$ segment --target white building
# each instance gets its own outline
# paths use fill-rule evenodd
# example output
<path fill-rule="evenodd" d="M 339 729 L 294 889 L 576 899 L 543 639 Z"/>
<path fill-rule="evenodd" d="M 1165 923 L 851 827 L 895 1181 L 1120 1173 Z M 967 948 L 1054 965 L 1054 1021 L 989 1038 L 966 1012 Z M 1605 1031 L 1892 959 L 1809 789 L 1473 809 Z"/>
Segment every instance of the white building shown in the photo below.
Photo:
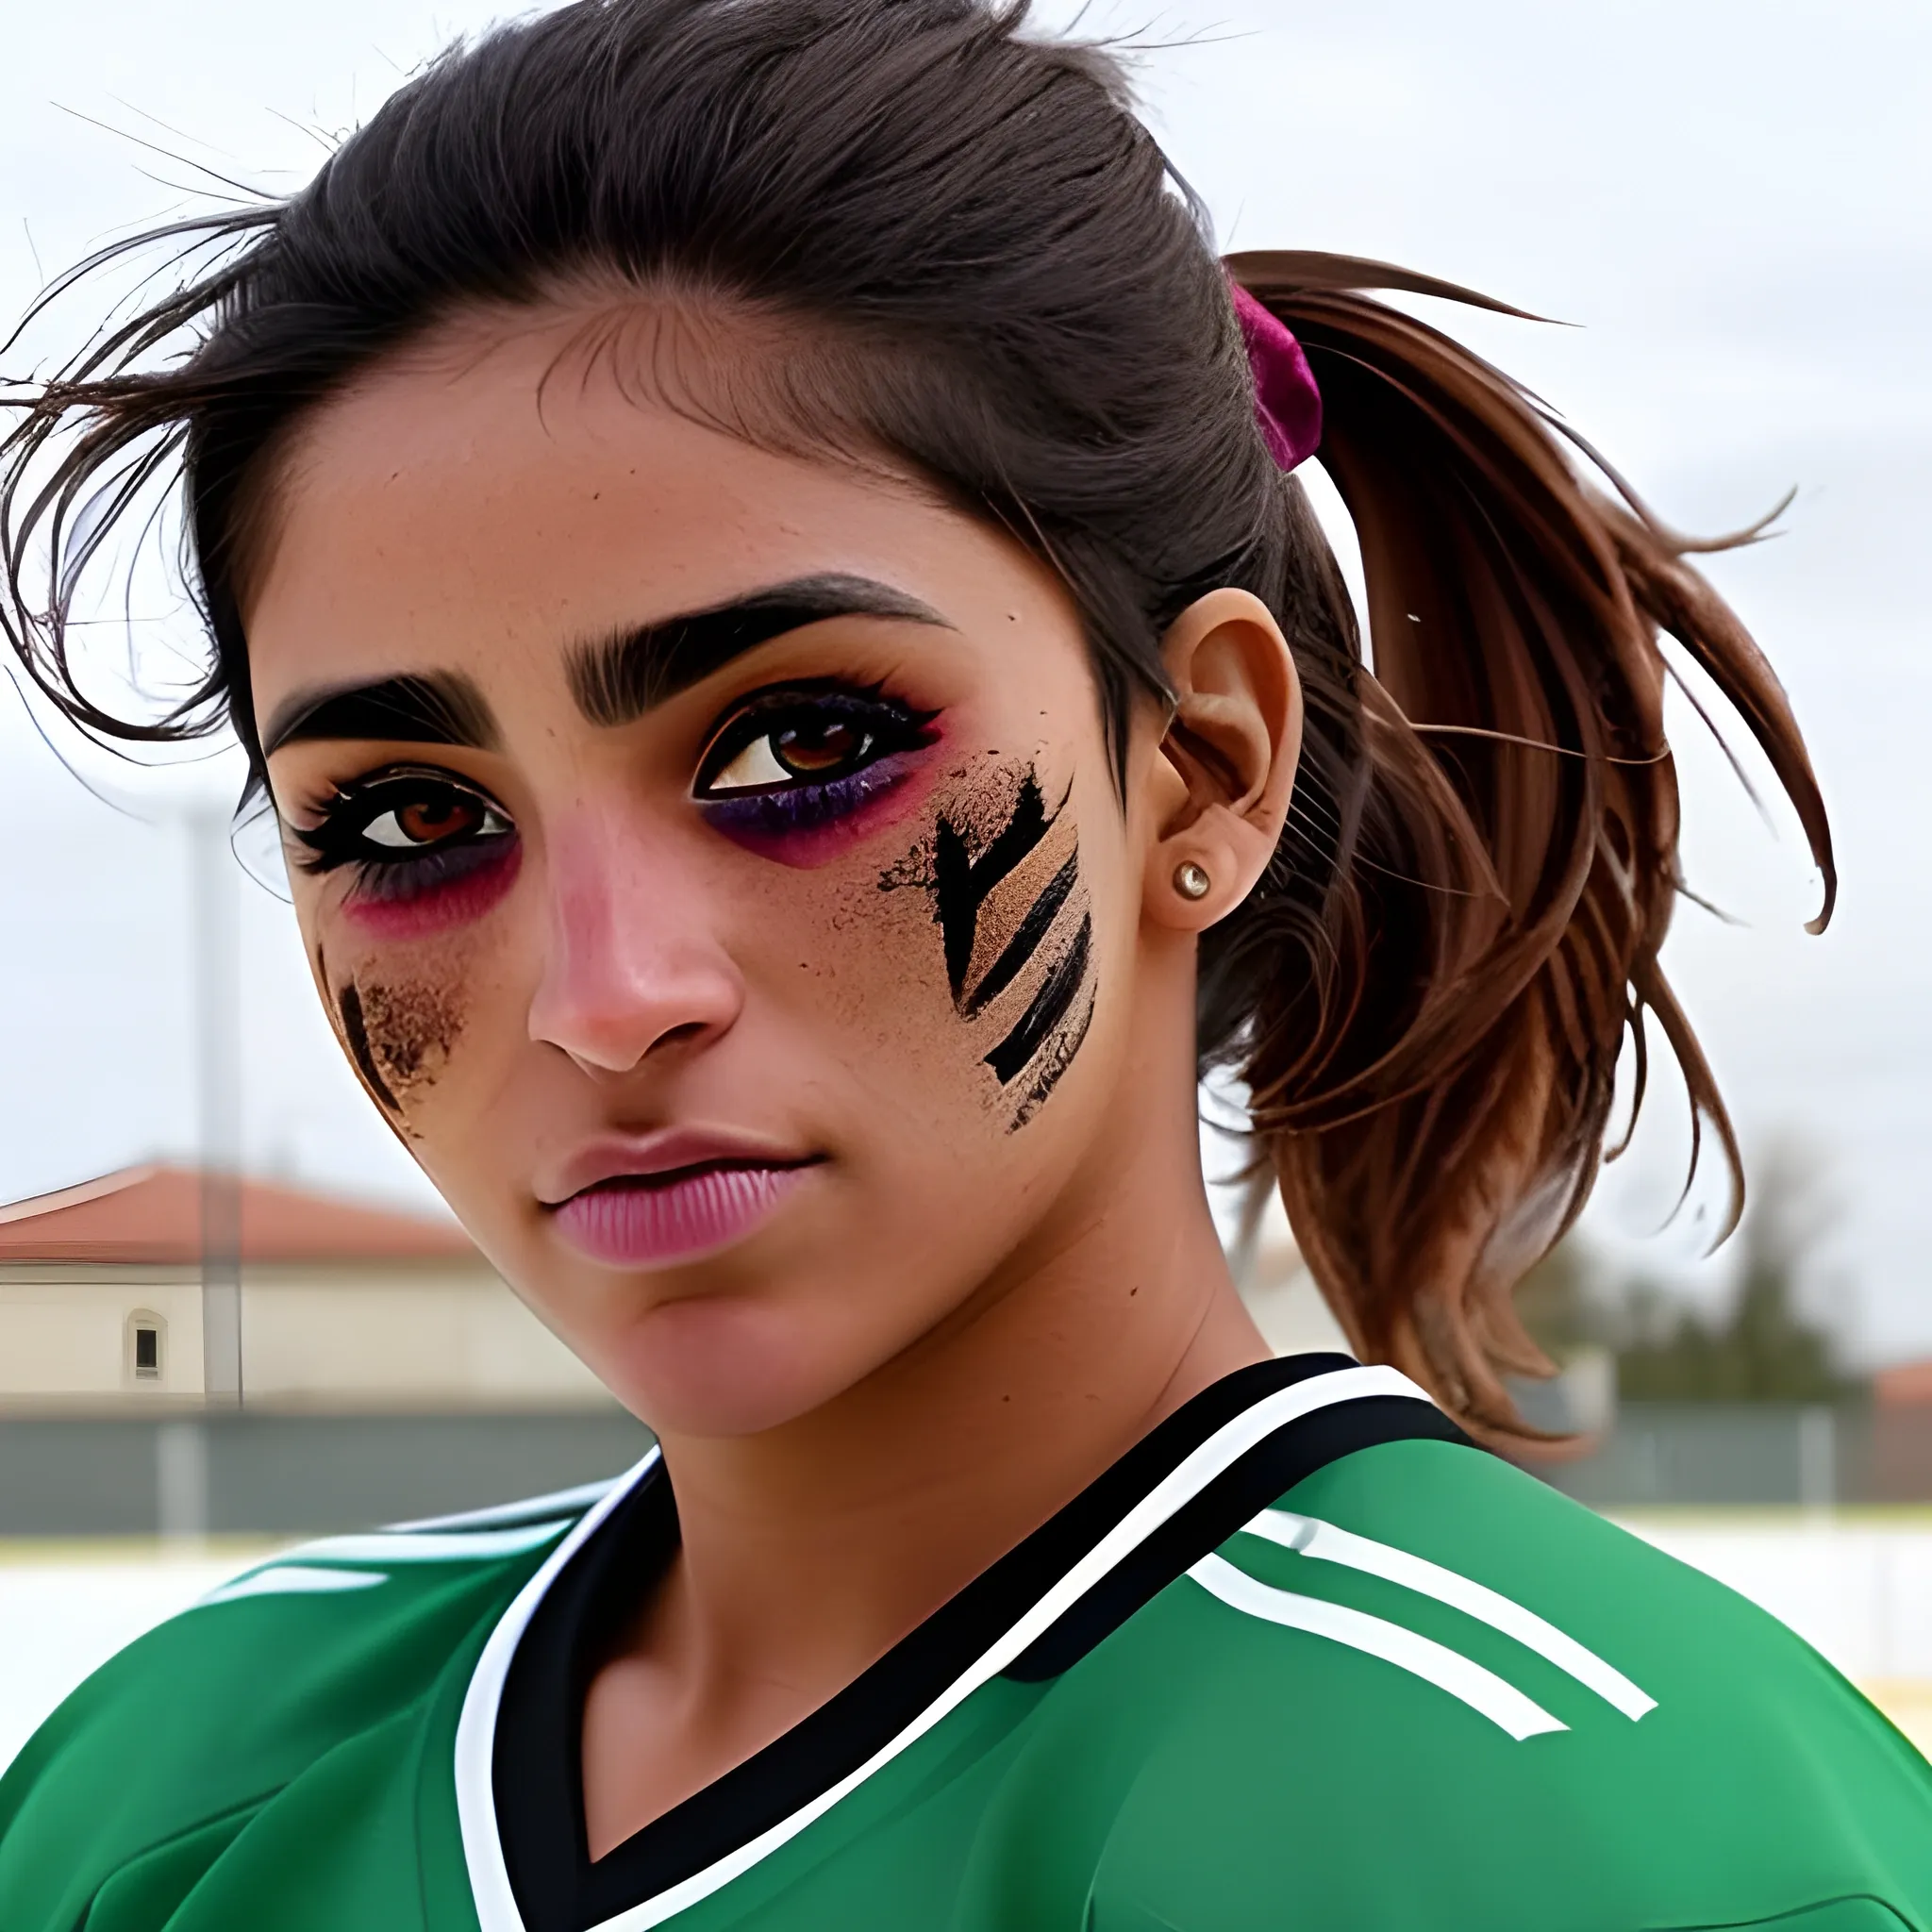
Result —
<path fill-rule="evenodd" d="M 240 1182 L 241 1375 L 246 1407 L 258 1410 L 350 1414 L 608 1407 L 608 1394 L 513 1294 L 456 1224 L 357 1205 L 252 1178 Z M 205 1397 L 203 1180 L 195 1171 L 153 1164 L 0 1208 L 0 1415 L 124 1415 L 201 1407 Z"/>

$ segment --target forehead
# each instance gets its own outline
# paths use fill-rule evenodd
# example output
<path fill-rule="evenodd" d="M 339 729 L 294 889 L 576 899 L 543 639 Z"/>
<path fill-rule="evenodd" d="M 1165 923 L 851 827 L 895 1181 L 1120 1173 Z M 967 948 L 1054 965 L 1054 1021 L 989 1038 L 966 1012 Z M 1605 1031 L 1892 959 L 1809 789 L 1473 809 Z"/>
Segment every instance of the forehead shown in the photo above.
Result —
<path fill-rule="evenodd" d="M 1060 585 L 1013 540 L 940 503 L 927 490 L 880 472 L 774 451 L 717 429 L 642 391 L 620 359 L 583 351 L 581 321 L 567 316 L 451 334 L 380 366 L 302 425 L 277 469 L 273 511 L 243 611 L 258 707 L 297 682 L 459 665 L 488 673 L 490 659 L 537 651 L 553 659 L 559 642 L 724 601 L 751 587 L 831 573 L 900 583 L 965 628 L 1070 609 Z"/>

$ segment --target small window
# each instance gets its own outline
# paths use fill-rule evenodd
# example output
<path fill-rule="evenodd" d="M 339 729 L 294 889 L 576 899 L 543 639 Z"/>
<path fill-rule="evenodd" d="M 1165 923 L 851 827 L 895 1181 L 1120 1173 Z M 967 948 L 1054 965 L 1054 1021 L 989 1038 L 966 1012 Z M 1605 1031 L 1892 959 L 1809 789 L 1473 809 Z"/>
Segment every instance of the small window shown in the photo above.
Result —
<path fill-rule="evenodd" d="M 127 1317 L 125 1326 L 125 1372 L 130 1381 L 136 1384 L 159 1383 L 165 1377 L 166 1319 L 153 1311 L 137 1309 Z"/>

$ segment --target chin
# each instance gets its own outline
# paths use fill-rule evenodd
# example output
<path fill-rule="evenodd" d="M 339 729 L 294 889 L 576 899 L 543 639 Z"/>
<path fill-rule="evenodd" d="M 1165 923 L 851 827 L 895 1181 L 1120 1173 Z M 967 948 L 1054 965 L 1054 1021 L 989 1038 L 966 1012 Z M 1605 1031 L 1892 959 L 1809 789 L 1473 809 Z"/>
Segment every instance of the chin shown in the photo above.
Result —
<path fill-rule="evenodd" d="M 645 1315 L 624 1337 L 605 1368 L 605 1380 L 626 1406 L 658 1433 L 702 1437 L 739 1437 L 758 1434 L 795 1420 L 838 1394 L 848 1379 L 832 1374 L 809 1342 L 824 1337 L 796 1312 L 754 1297 L 697 1295 L 659 1306 Z"/>

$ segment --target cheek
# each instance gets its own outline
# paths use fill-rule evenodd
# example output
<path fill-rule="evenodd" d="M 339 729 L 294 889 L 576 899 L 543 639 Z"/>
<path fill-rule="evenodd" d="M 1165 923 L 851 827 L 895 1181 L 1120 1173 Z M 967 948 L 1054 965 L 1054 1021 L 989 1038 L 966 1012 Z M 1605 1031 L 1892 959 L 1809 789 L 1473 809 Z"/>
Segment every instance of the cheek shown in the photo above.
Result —
<path fill-rule="evenodd" d="M 315 952 L 316 971 L 338 1038 L 369 1093 L 395 1125 L 416 1139 L 421 1116 L 459 1058 L 464 1043 L 473 1031 L 472 991 L 461 961 L 442 947 L 430 954 L 348 953 L 319 942 Z"/>
<path fill-rule="evenodd" d="M 929 839 L 879 878 L 882 892 L 918 893 L 930 908 L 924 969 L 941 983 L 951 1012 L 951 1037 L 971 1043 L 980 1100 L 1013 1133 L 1037 1117 L 1073 1064 L 1086 1039 L 1100 993 L 1091 900 L 1081 864 L 1078 830 L 1064 791 L 1055 793 L 1031 765 L 958 774 L 935 813 Z"/>

